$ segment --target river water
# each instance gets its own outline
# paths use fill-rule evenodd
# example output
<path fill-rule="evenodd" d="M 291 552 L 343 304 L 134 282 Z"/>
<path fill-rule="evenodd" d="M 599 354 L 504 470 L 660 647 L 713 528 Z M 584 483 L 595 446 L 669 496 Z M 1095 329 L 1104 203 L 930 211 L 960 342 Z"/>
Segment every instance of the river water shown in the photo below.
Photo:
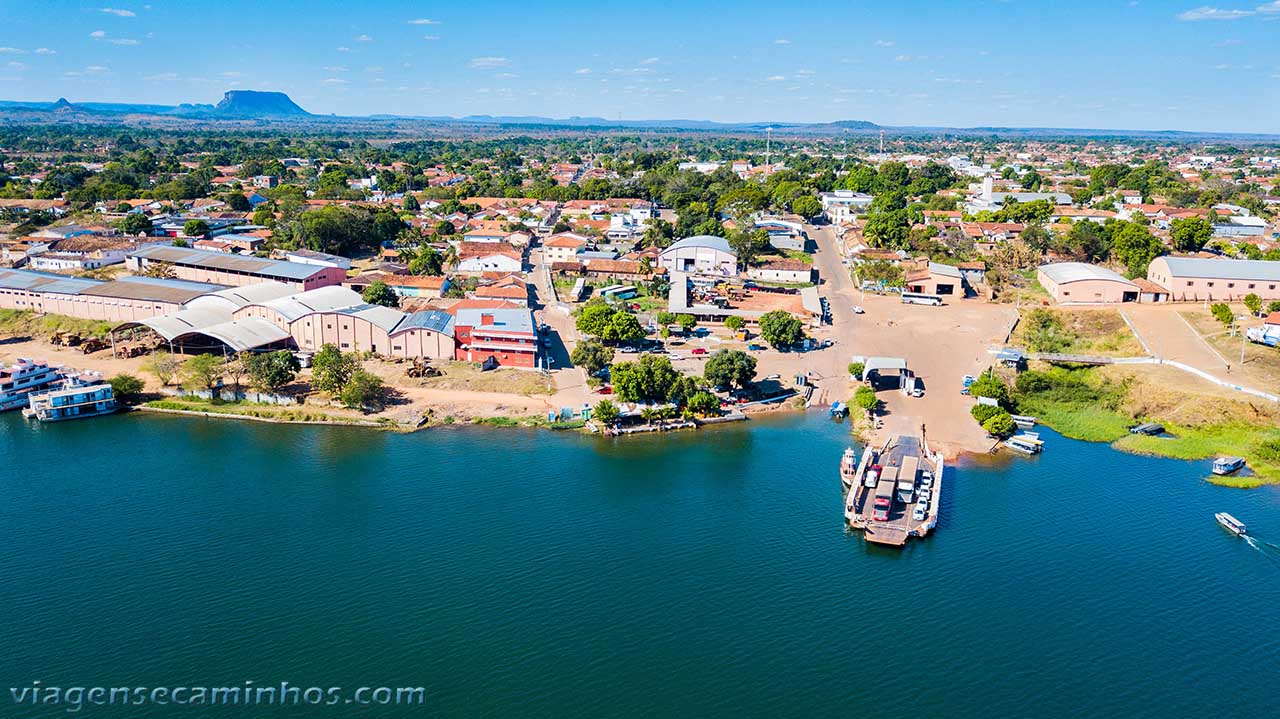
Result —
<path fill-rule="evenodd" d="M 168 706 L 84 707 L 82 716 L 558 716 L 828 716 L 911 712 L 919 717 L 1270 716 L 1280 684 L 1280 550 L 1253 546 L 1220 530 L 1211 515 L 1229 510 L 1264 540 L 1280 543 L 1280 491 L 1223 489 L 1203 482 L 1209 464 L 1138 457 L 1046 433 L 1048 449 L 1040 458 L 968 461 L 950 469 L 937 533 L 900 551 L 873 546 L 843 531 L 837 465 L 848 431 L 819 413 L 765 419 L 697 432 L 613 440 L 533 430 L 446 428 L 408 435 L 340 427 L 304 427 L 135 414 L 41 426 L 9 413 L 0 422 L 0 692 L 34 686 L 267 686 L 426 686 L 425 706 L 348 709 L 304 706 L 215 710 Z M 19 705 L 4 695 L 0 716 L 59 716 L 62 710 Z"/>

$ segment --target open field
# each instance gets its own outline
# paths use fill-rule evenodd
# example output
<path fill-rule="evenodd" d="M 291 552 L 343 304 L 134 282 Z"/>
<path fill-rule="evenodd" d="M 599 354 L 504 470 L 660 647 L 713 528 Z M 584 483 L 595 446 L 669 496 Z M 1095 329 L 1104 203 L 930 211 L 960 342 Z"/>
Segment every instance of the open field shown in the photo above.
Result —
<path fill-rule="evenodd" d="M 1047 352 L 1115 357 L 1141 356 L 1147 353 L 1117 310 L 1096 308 L 1039 308 L 1027 309 L 1023 308 L 1021 320 L 1010 341 L 1012 345 L 1034 352 Z M 1036 331 L 1037 324 L 1034 320 L 1036 316 L 1051 317 L 1060 329 L 1047 336 Z"/>
<path fill-rule="evenodd" d="M 478 364 L 459 361 L 432 363 L 444 373 L 439 377 L 416 379 L 405 377 L 401 369 L 400 378 L 395 380 L 397 386 L 413 385 L 437 389 L 479 392 L 501 392 L 527 396 L 552 394 L 555 385 L 550 386 L 541 372 L 508 368 L 501 368 L 482 372 Z M 388 365 L 403 369 L 410 365 Z"/>
<path fill-rule="evenodd" d="M 1242 374 L 1254 385 L 1264 389 L 1280 387 L 1280 349 L 1250 342 L 1246 339 L 1242 342 L 1243 328 L 1238 329 L 1234 336 L 1203 307 L 1197 306 L 1193 309 L 1189 307 L 1180 309 L 1179 313 L 1210 346 L 1224 357 L 1232 366 L 1232 372 Z M 1248 313 L 1242 305 L 1231 305 L 1238 316 Z M 1252 318 L 1245 323 L 1245 327 L 1261 325 L 1262 319 Z M 1241 364 L 1242 349 L 1244 360 Z"/>
<path fill-rule="evenodd" d="M 194 397 L 183 397 L 154 400 L 144 403 L 144 407 L 155 409 L 206 413 L 284 422 L 299 422 L 353 424 L 369 424 L 371 420 L 352 413 L 345 413 L 338 409 L 324 411 L 299 407 L 285 407 L 247 402 L 217 402 Z"/>

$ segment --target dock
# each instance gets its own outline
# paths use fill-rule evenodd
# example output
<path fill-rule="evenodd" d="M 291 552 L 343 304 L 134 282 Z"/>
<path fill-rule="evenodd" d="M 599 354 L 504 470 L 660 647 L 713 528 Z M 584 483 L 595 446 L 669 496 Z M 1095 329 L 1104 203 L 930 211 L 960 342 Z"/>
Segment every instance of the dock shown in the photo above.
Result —
<path fill-rule="evenodd" d="M 901 435 L 893 438 L 879 449 L 866 448 L 855 470 L 850 471 L 852 450 L 847 450 L 841 462 L 841 475 L 844 488 L 845 521 L 848 528 L 862 533 L 867 542 L 902 547 L 912 537 L 924 537 L 935 528 L 941 506 L 944 464 L 941 454 L 930 453 L 926 444 L 918 437 Z M 930 491 L 922 520 L 912 515 L 917 505 L 909 500 L 925 489 Z M 879 514 L 875 504 L 877 499 L 889 506 Z M 925 471 L 931 477 L 926 486 Z"/>

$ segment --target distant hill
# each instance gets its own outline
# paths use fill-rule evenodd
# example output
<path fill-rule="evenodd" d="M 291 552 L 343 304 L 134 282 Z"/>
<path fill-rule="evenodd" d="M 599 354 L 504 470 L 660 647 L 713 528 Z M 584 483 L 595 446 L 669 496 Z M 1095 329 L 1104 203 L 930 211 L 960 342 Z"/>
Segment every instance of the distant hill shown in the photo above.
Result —
<path fill-rule="evenodd" d="M 232 90 L 225 93 L 222 100 L 213 107 L 214 114 L 226 117 L 250 118 L 267 117 L 301 117 L 311 115 L 291 100 L 287 94 L 280 92 L 271 92 L 244 90 Z"/>

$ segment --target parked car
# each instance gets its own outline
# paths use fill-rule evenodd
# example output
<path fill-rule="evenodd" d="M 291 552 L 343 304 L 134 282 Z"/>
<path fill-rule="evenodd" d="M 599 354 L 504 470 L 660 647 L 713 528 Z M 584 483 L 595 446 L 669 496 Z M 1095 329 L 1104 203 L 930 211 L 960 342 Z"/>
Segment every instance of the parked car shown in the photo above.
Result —
<path fill-rule="evenodd" d="M 911 396 L 918 398 L 923 397 L 924 393 L 924 390 L 918 386 L 915 386 L 911 391 Z"/>
<path fill-rule="evenodd" d="M 835 344 L 834 340 L 830 339 L 826 339 L 821 342 L 820 347 L 823 348 L 827 348 L 831 347 Z"/>
<path fill-rule="evenodd" d="M 684 359 L 682 355 L 676 352 L 672 351 L 667 351 L 665 354 L 669 359 L 673 360 L 677 360 Z"/>
<path fill-rule="evenodd" d="M 868 469 L 864 477 L 864 487 L 876 487 L 881 469 L 880 465 L 874 465 Z"/>
<path fill-rule="evenodd" d="M 618 348 L 618 352 L 625 354 L 634 354 L 640 352 L 636 347 L 629 345 L 625 345 Z"/>
<path fill-rule="evenodd" d="M 928 470 L 923 470 L 921 476 L 921 485 L 927 488 L 932 486 L 933 478 L 932 472 Z"/>
<path fill-rule="evenodd" d="M 747 349 L 750 351 L 762 351 L 765 349 L 763 346 L 756 344 L 752 343 L 747 345 Z"/>
<path fill-rule="evenodd" d="M 915 521 L 925 521 L 927 514 L 927 509 L 917 506 L 914 510 L 911 518 Z"/>
<path fill-rule="evenodd" d="M 852 311 L 856 314 L 864 314 L 865 310 L 860 306 L 854 306 Z"/>
<path fill-rule="evenodd" d="M 685 340 L 674 339 L 670 340 L 666 343 L 670 346 L 682 346 L 685 344 Z"/>
<path fill-rule="evenodd" d="M 691 354 L 696 355 L 707 355 L 708 351 L 706 348 L 699 347 L 691 349 Z"/>
<path fill-rule="evenodd" d="M 778 374 L 772 374 L 762 378 L 761 381 L 767 381 L 778 380 L 782 377 Z"/>
<path fill-rule="evenodd" d="M 928 488 L 920 488 L 919 491 L 919 501 L 927 503 L 931 497 L 931 490 Z"/>
<path fill-rule="evenodd" d="M 597 391 L 598 394 L 607 395 L 613 394 L 613 387 L 607 385 L 600 387 Z"/>

